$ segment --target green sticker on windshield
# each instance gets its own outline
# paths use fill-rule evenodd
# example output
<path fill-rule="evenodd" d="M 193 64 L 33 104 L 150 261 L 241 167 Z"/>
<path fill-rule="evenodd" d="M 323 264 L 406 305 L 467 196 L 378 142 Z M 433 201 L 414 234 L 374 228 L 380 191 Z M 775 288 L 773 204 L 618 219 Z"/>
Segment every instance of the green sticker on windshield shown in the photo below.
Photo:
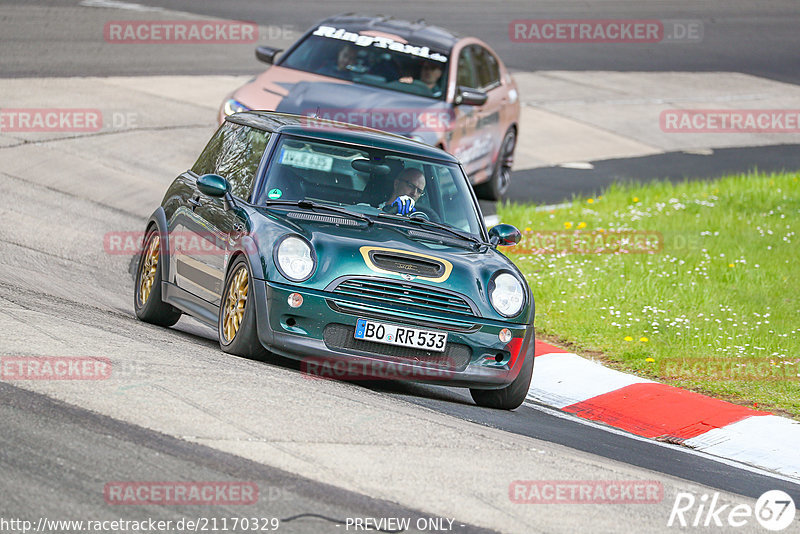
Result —
<path fill-rule="evenodd" d="M 279 199 L 282 195 L 282 191 L 279 189 L 275 188 L 268 191 L 268 198 L 271 199 Z"/>

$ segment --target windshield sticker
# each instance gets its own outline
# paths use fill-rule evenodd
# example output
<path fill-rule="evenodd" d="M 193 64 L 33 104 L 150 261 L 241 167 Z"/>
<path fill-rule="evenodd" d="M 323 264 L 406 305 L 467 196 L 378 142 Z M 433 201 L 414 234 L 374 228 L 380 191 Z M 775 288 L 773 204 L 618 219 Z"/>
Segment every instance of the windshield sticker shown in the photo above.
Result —
<path fill-rule="evenodd" d="M 282 164 L 305 169 L 322 171 L 327 172 L 331 170 L 333 165 L 333 157 L 299 150 L 294 150 L 285 148 L 282 149 L 280 161 Z"/>
<path fill-rule="evenodd" d="M 433 52 L 427 47 L 420 47 L 402 43 L 393 40 L 389 38 L 383 37 L 363 35 L 345 30 L 327 26 L 320 26 L 314 31 L 312 35 L 352 42 L 356 45 L 364 47 L 372 46 L 431 60 L 438 61 L 443 63 L 447 63 L 448 57 L 437 52 Z"/>
<path fill-rule="evenodd" d="M 282 191 L 279 189 L 275 188 L 268 191 L 268 198 L 271 199 L 279 199 L 282 195 Z"/>

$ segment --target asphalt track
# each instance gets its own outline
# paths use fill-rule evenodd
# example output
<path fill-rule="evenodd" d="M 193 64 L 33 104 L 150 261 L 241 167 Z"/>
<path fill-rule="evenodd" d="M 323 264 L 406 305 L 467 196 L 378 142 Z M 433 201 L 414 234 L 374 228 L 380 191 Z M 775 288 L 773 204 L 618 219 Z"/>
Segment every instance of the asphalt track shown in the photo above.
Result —
<path fill-rule="evenodd" d="M 800 486 L 784 479 L 689 452 L 676 446 L 651 442 L 558 416 L 546 407 L 527 405 L 511 413 L 477 409 L 463 390 L 412 384 L 350 384 L 306 380 L 292 362 L 259 363 L 219 353 L 212 331 L 184 318 L 172 331 L 144 325 L 131 317 L 129 259 L 98 252 L 97 242 L 109 228 L 136 228 L 159 200 L 174 163 L 145 164 L 159 179 L 132 178 L 143 194 L 123 199 L 96 183 L 99 169 L 109 181 L 134 173 L 143 149 L 117 162 L 102 160 L 92 172 L 68 173 L 69 180 L 53 182 L 51 169 L 37 169 L 38 158 L 70 167 L 69 158 L 135 149 L 126 136 L 28 146 L 26 171 L 0 168 L 0 185 L 6 193 L 0 241 L 0 355 L 108 355 L 124 369 L 132 363 L 137 371 L 106 384 L 0 383 L 1 454 L 0 517 L 54 518 L 244 516 L 237 508 L 111 507 L 102 501 L 102 485 L 111 480 L 250 480 L 258 482 L 263 499 L 245 515 L 286 518 L 316 513 L 284 522 L 282 530 L 293 532 L 342 532 L 332 520 L 348 517 L 453 517 L 460 532 L 480 531 L 481 527 L 517 532 L 664 530 L 676 491 L 722 491 L 731 502 L 751 502 L 767 489 L 784 489 L 800 504 Z M 653 61 L 660 49 L 609 60 L 607 53 L 578 51 L 563 60 L 576 70 L 591 68 L 735 69 L 796 83 L 797 9 L 791 1 L 753 9 L 742 3 L 707 2 L 700 13 L 689 14 L 688 3 L 631 8 L 628 3 L 606 3 L 604 7 L 557 3 L 503 5 L 499 18 L 599 16 L 698 18 L 716 21 L 729 30 L 747 28 L 754 41 L 742 44 L 740 36 L 714 45 L 705 60 L 688 52 L 680 63 Z M 89 54 L 90 44 L 72 41 L 79 31 L 62 33 L 63 41 L 37 38 L 5 40 L 2 77 L 175 73 L 240 74 L 254 70 L 253 60 L 211 55 L 200 63 L 182 52 L 175 57 L 111 57 Z M 657 479 L 665 485 L 665 500 L 660 506 L 508 506 L 507 486 L 514 479 L 621 479 Z M 311 4 L 180 2 L 141 2 L 201 14 L 303 28 L 318 17 Z M 403 3 L 396 13 L 401 17 L 420 12 L 429 20 L 479 35 L 490 42 L 508 28 L 505 21 L 493 30 L 485 27 L 482 3 L 462 3 L 459 14 L 448 13 L 446 5 Z M 723 170 L 726 161 L 664 155 L 685 171 L 671 177 Z M 531 69 L 558 60 L 556 51 L 535 59 L 493 42 L 514 67 Z M 620 177 L 633 176 L 632 168 L 667 163 L 644 158 L 601 162 Z M 70 1 L 36 3 L 69 15 L 76 25 L 92 23 Z M 197 139 L 175 140 L 176 153 L 196 153 Z M 553 201 L 598 186 L 596 181 L 552 196 Z M 331 13 L 353 9 L 343 2 L 326 4 Z M 775 154 L 795 162 L 795 147 L 788 147 Z M 535 172 L 593 172 L 553 168 Z M 766 149 L 753 149 L 749 161 Z M 6 154 L 24 147 L 4 147 Z"/>

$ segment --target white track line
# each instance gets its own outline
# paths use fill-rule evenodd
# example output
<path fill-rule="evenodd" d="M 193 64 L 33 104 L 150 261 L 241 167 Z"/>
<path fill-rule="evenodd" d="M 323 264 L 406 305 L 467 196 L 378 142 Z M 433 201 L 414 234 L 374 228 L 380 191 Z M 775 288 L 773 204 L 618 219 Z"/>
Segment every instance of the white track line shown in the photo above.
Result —
<path fill-rule="evenodd" d="M 739 469 L 753 473 L 795 484 L 800 486 L 800 479 L 794 478 L 732 460 L 682 446 L 643 437 L 585 419 L 536 403 L 525 401 L 523 405 L 559 418 L 575 422 L 611 433 L 639 441 L 645 442 L 666 448 L 697 456 Z M 683 478 L 676 475 L 670 475 L 679 478 Z M 629 465 L 630 462 L 621 461 Z"/>

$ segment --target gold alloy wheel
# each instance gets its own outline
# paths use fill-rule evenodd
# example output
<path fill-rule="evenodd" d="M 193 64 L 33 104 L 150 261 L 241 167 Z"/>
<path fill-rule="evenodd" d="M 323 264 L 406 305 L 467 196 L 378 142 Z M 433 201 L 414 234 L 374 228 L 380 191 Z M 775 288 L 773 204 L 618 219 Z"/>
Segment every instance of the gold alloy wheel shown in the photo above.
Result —
<path fill-rule="evenodd" d="M 249 281 L 248 270 L 243 264 L 234 275 L 227 293 L 224 307 L 223 322 L 223 335 L 226 342 L 231 342 L 236 336 L 244 315 L 249 285 Z"/>
<path fill-rule="evenodd" d="M 146 303 L 151 293 L 160 256 L 160 239 L 157 233 L 155 234 L 148 247 L 141 269 L 139 284 L 139 299 L 142 306 Z"/>

